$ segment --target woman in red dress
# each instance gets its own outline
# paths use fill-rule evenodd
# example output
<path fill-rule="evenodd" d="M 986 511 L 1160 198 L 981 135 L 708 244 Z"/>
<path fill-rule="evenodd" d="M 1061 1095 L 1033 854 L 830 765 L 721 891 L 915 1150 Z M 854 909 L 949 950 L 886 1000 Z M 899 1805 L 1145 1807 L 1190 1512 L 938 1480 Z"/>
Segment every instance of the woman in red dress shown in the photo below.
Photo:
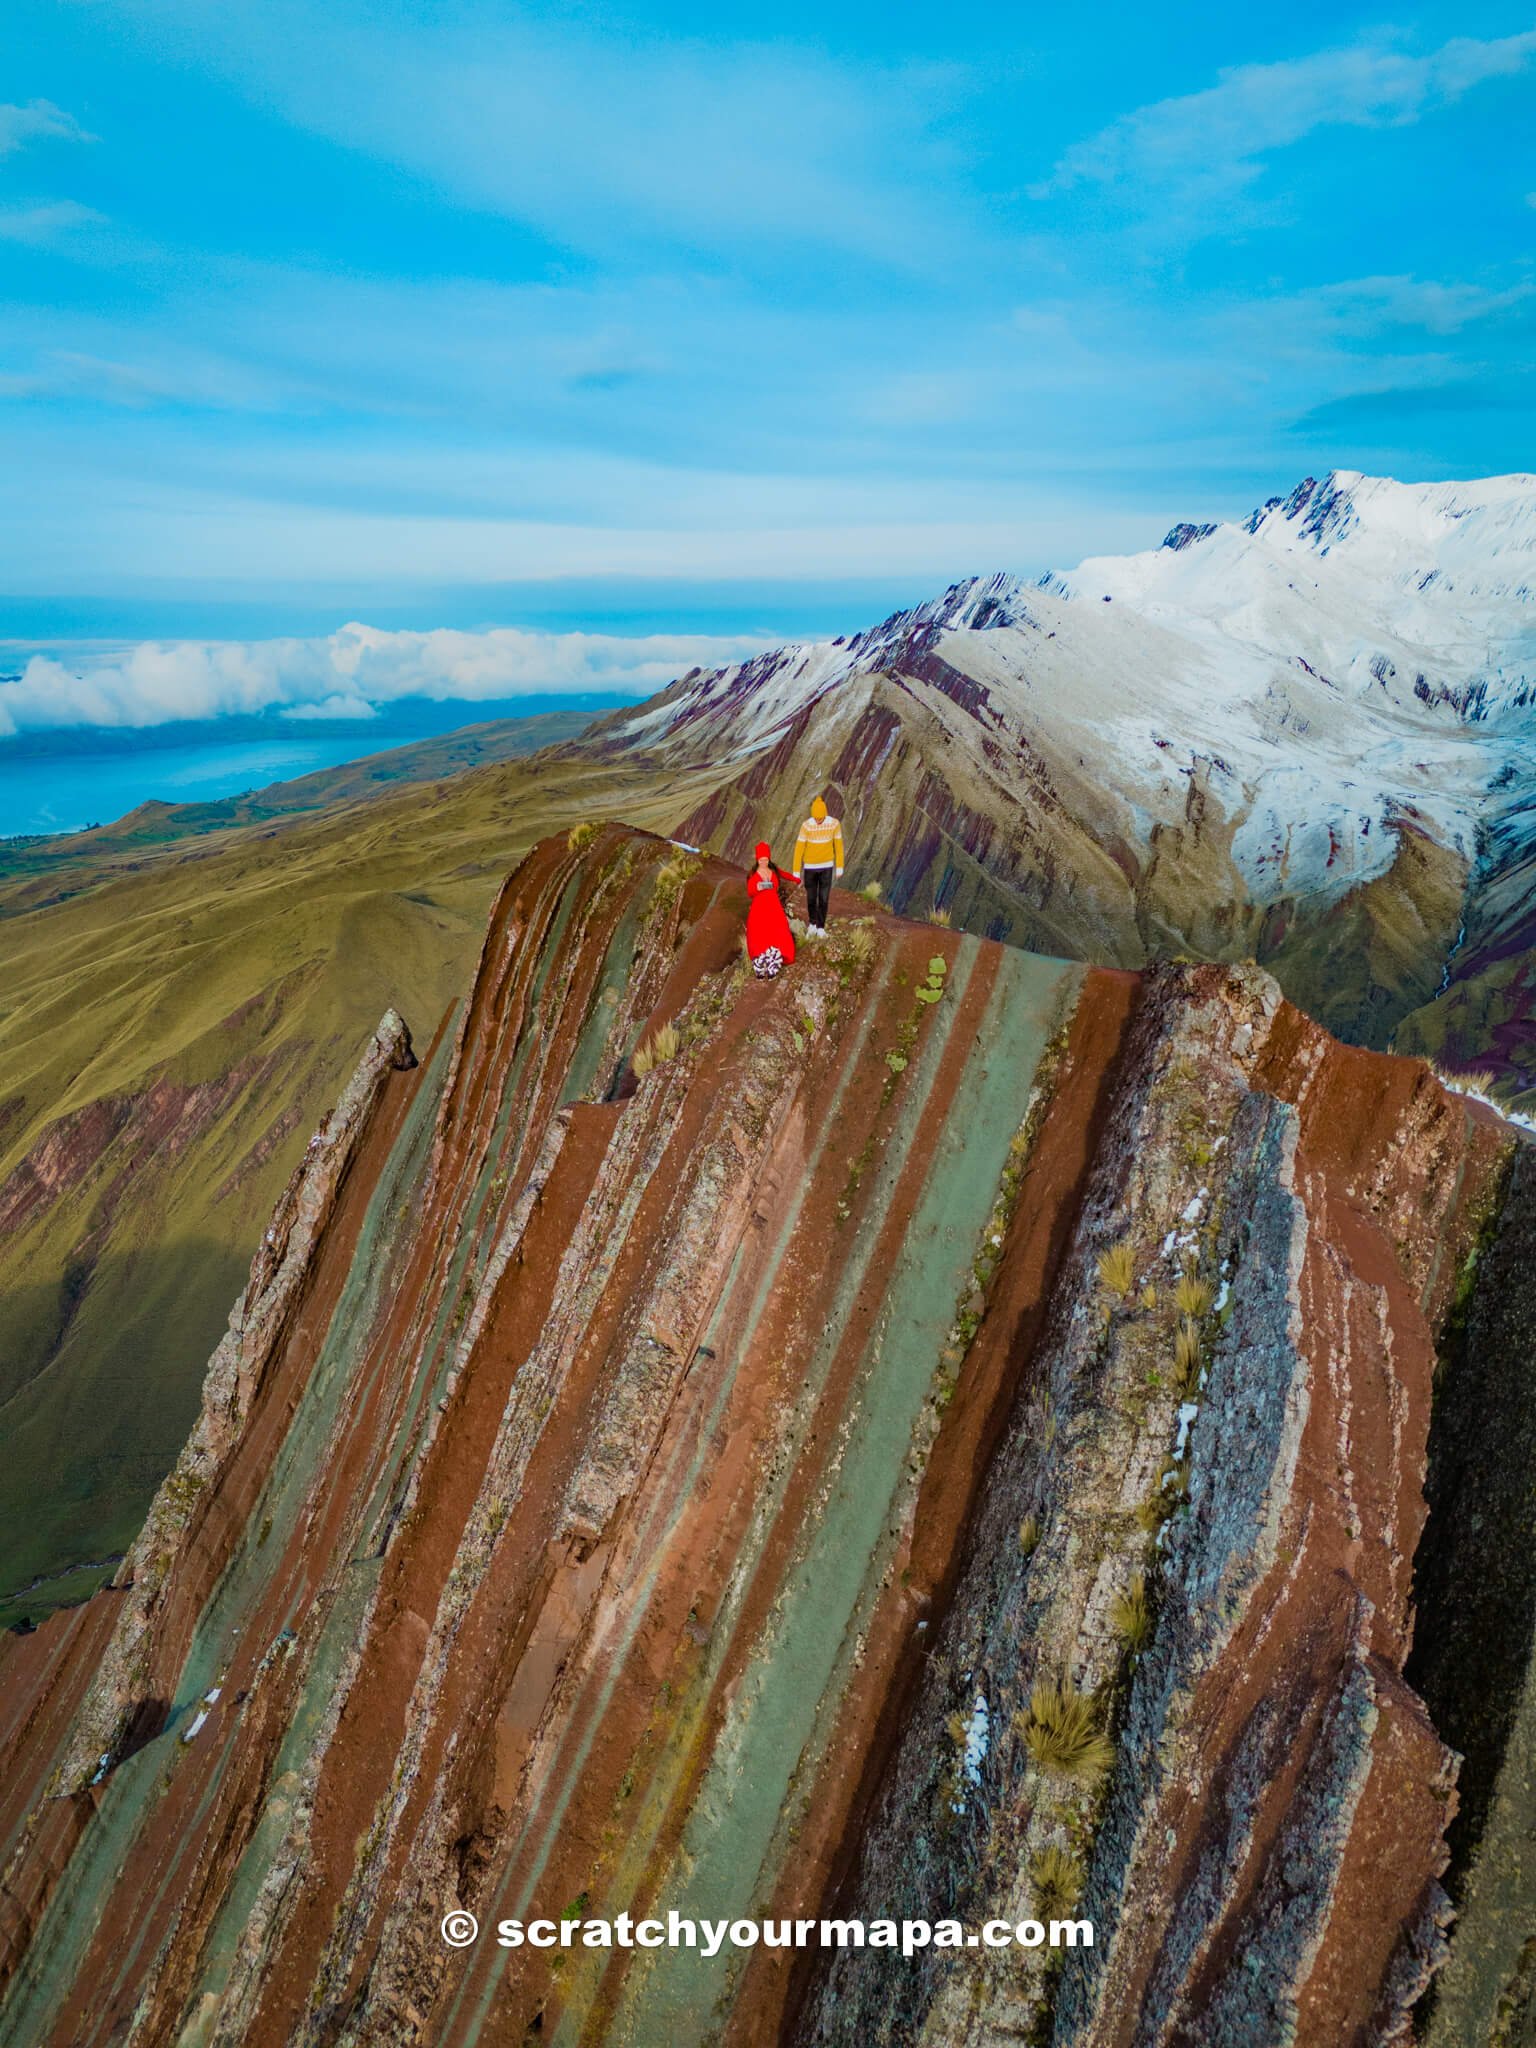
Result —
<path fill-rule="evenodd" d="M 755 865 L 747 877 L 748 907 L 746 925 L 747 948 L 754 974 L 761 978 L 773 978 L 795 958 L 795 944 L 783 904 L 788 883 L 799 877 L 787 877 L 773 864 L 770 845 L 764 841 L 755 848 Z"/>

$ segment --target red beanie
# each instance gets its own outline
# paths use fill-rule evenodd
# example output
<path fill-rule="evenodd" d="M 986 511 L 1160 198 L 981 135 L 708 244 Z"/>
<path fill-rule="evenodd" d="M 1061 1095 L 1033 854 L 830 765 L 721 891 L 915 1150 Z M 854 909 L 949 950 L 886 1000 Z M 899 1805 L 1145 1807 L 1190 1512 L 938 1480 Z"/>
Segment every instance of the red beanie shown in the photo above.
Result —
<path fill-rule="evenodd" d="M 769 842 L 759 842 L 756 847 L 754 857 L 758 859 L 771 859 L 771 848 Z"/>

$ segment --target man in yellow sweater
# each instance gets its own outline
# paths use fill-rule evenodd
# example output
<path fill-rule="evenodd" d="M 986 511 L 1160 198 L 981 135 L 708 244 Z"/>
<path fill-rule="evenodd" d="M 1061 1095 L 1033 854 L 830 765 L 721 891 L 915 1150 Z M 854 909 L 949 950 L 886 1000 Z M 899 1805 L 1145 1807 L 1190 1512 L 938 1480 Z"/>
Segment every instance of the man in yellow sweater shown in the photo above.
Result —
<path fill-rule="evenodd" d="M 842 877 L 845 857 L 840 821 L 828 815 L 827 806 L 820 795 L 813 802 L 810 816 L 801 823 L 793 863 L 795 873 L 803 879 L 807 897 L 807 936 L 824 936 L 833 877 Z"/>

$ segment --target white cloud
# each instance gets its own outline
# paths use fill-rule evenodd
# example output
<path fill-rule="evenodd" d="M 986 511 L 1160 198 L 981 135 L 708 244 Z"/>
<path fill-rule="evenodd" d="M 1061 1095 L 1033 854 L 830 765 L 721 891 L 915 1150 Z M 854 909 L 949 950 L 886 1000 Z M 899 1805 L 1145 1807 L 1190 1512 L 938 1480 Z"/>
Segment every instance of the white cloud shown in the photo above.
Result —
<path fill-rule="evenodd" d="M 1085 183 L 1138 185 L 1142 202 L 1152 208 L 1164 202 L 1170 188 L 1245 183 L 1257 174 L 1257 160 L 1326 126 L 1385 128 L 1409 125 L 1488 79 L 1518 73 L 1536 54 L 1536 29 L 1496 40 L 1457 38 L 1420 57 L 1380 43 L 1322 51 L 1299 59 L 1226 68 L 1211 88 L 1145 105 L 1067 150 L 1032 196 L 1047 197 Z"/>
<path fill-rule="evenodd" d="M 280 714 L 285 720 L 306 721 L 330 719 L 372 719 L 378 715 L 376 706 L 353 692 L 334 694 L 314 702 L 287 706 Z"/>
<path fill-rule="evenodd" d="M 18 207 L 0 208 L 0 239 L 36 246 L 47 246 L 84 227 L 103 224 L 105 217 L 93 209 L 68 199 Z"/>
<path fill-rule="evenodd" d="M 38 99 L 25 104 L 0 103 L 0 155 L 7 155 L 34 141 L 52 139 L 90 142 L 96 139 L 72 116 L 49 101 Z"/>
<path fill-rule="evenodd" d="M 1372 335 L 1386 326 L 1415 327 L 1436 335 L 1451 335 L 1474 323 L 1496 316 L 1536 296 L 1536 284 L 1525 278 L 1500 290 L 1469 282 L 1425 280 L 1405 275 L 1368 277 L 1334 283 L 1287 299 L 1287 310 L 1312 309 L 1338 331 Z"/>
<path fill-rule="evenodd" d="M 65 659 L 35 654 L 18 677 L 0 680 L 0 737 L 35 729 L 82 725 L 136 727 L 274 710 L 285 718 L 368 717 L 376 706 L 409 697 L 470 702 L 552 692 L 653 692 L 690 667 L 720 665 L 757 651 L 766 643 L 758 636 L 675 635 L 626 636 L 522 630 L 389 632 L 354 623 L 325 638 L 238 642 L 144 643 L 125 652 Z"/>

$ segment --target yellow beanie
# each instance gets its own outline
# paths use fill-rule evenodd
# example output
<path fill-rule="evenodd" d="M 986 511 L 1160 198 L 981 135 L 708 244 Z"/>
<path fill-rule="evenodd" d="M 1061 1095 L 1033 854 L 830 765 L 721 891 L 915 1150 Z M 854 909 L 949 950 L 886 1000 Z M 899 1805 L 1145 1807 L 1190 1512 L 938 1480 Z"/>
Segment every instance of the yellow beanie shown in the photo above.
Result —
<path fill-rule="evenodd" d="M 813 801 L 811 808 L 811 816 L 819 822 L 827 817 L 827 808 L 823 799 L 818 795 Z"/>

